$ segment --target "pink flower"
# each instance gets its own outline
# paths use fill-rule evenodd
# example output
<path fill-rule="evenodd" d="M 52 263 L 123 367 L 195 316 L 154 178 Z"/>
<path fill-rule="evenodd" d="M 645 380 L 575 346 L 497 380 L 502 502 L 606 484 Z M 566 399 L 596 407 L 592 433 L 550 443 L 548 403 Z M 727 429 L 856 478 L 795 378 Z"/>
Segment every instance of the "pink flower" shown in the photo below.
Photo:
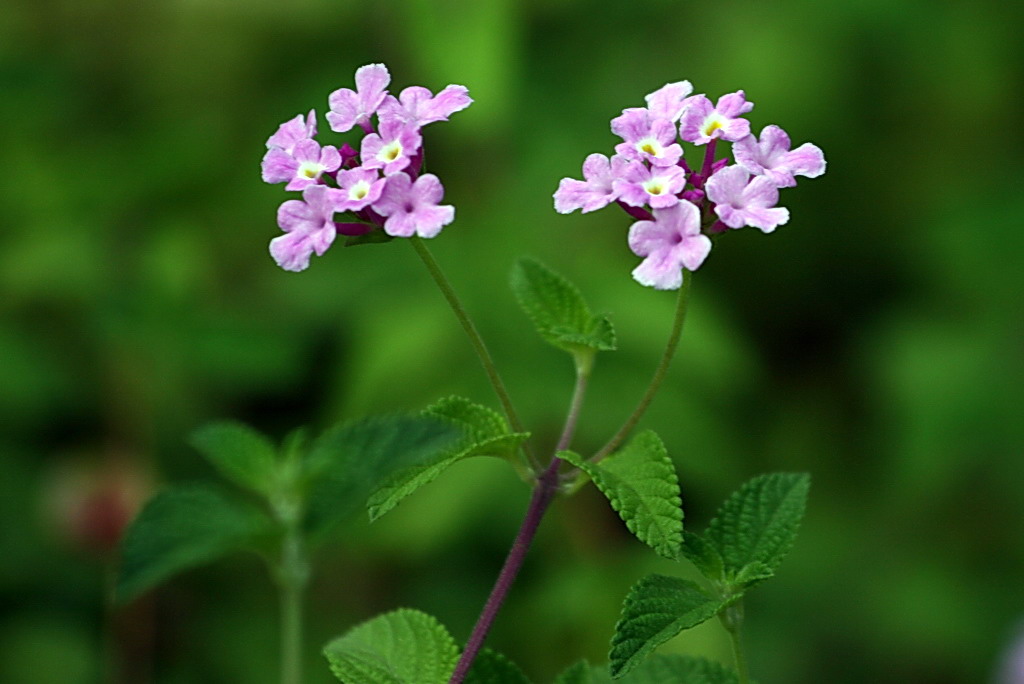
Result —
<path fill-rule="evenodd" d="M 359 211 L 372 204 L 380 198 L 386 182 L 386 178 L 381 178 L 377 170 L 363 167 L 358 167 L 354 169 L 340 171 L 337 177 L 339 189 L 330 191 L 337 211 Z"/>
<path fill-rule="evenodd" d="M 689 81 L 685 80 L 679 82 L 669 83 L 658 90 L 646 95 L 647 108 L 652 117 L 666 119 L 674 123 L 679 120 L 686 103 L 685 99 L 692 93 L 693 87 Z"/>
<path fill-rule="evenodd" d="M 369 133 L 371 117 L 377 112 L 387 93 L 386 88 L 390 82 L 390 74 L 384 64 L 370 64 L 358 68 L 355 75 L 356 91 L 346 88 L 338 89 L 329 95 L 329 105 L 331 110 L 326 116 L 332 130 L 339 132 L 347 132 L 357 125 Z"/>
<path fill-rule="evenodd" d="M 560 182 L 558 190 L 554 194 L 554 205 L 557 212 L 566 214 L 578 209 L 585 213 L 602 208 L 618 198 L 618 193 L 614 187 L 614 182 L 624 171 L 628 163 L 623 157 L 615 156 L 610 160 L 603 154 L 594 153 L 588 156 L 584 162 L 582 170 L 585 180 L 582 181 L 564 177 Z"/>
<path fill-rule="evenodd" d="M 329 198 L 329 188 L 323 185 L 310 185 L 303 190 L 303 200 L 287 200 L 278 209 L 278 224 L 286 234 L 273 239 L 270 243 L 270 253 L 281 268 L 291 271 L 302 271 L 308 267 L 311 254 L 315 252 L 319 257 L 331 246 L 337 232 L 333 221 L 334 208 Z"/>
<path fill-rule="evenodd" d="M 748 121 L 737 117 L 752 110 L 754 104 L 746 101 L 744 91 L 740 91 L 722 96 L 714 107 L 706 96 L 701 94 L 688 98 L 680 123 L 680 137 L 685 141 L 700 145 L 705 144 L 716 138 L 722 138 L 729 141 L 737 141 L 750 134 L 750 126 Z"/>
<path fill-rule="evenodd" d="M 682 155 L 682 148 L 676 141 L 676 131 L 674 123 L 668 119 L 654 117 L 646 108 L 629 108 L 611 121 L 611 131 L 623 138 L 624 142 L 615 146 L 616 152 L 629 160 L 646 161 L 658 166 L 668 166 L 675 165 Z"/>
<path fill-rule="evenodd" d="M 671 206 L 679 202 L 678 195 L 686 185 L 686 173 L 678 166 L 648 167 L 641 162 L 630 162 L 624 173 L 612 183 L 620 200 L 628 205 L 638 207 L 649 203 L 652 208 L 663 208 Z"/>
<path fill-rule="evenodd" d="M 724 168 L 710 177 L 705 186 L 708 199 L 715 203 L 715 212 L 724 224 L 732 228 L 747 226 L 757 227 L 767 234 L 789 220 L 789 209 L 774 207 L 778 200 L 778 189 L 767 176 L 756 176 L 748 183 L 750 175 L 746 169 L 736 164 Z"/>
<path fill-rule="evenodd" d="M 311 110 L 304 121 L 301 114 L 279 126 L 278 130 L 267 140 L 266 145 L 268 149 L 280 149 L 290 154 L 298 142 L 315 137 L 317 133 L 317 127 L 315 115 L 315 110 Z"/>
<path fill-rule="evenodd" d="M 761 131 L 760 143 L 755 136 L 751 135 L 736 142 L 733 146 L 733 152 L 737 163 L 753 174 L 766 176 L 778 187 L 791 187 L 796 185 L 795 175 L 800 175 L 810 178 L 818 177 L 825 172 L 826 164 L 821 148 L 807 142 L 794 150 L 790 150 L 791 140 L 782 128 L 770 124 Z"/>
<path fill-rule="evenodd" d="M 429 123 L 445 120 L 453 113 L 467 108 L 473 101 L 468 95 L 468 89 L 460 85 L 449 85 L 435 96 L 426 87 L 414 86 L 406 88 L 400 93 L 399 98 L 389 95 L 385 98 L 378 111 L 378 115 L 381 121 L 395 119 L 418 128 Z"/>
<path fill-rule="evenodd" d="M 382 168 L 385 175 L 391 175 L 408 167 L 412 157 L 419 149 L 422 143 L 422 138 L 417 128 L 403 123 L 397 120 L 389 120 L 381 123 L 379 134 L 371 133 L 362 138 L 361 153 L 362 165 L 367 168 Z"/>
<path fill-rule="evenodd" d="M 280 148 L 269 149 L 264 158 L 262 164 L 262 177 L 265 182 L 272 183 L 287 182 L 285 190 L 300 190 L 309 185 L 317 183 L 323 172 L 333 172 L 341 166 L 342 159 L 337 149 L 332 146 L 321 147 L 317 142 L 311 139 L 305 139 L 296 143 L 291 154 Z"/>
<path fill-rule="evenodd" d="M 693 204 L 684 200 L 670 207 L 653 211 L 654 221 L 638 221 L 631 226 L 628 239 L 631 250 L 637 255 L 646 258 L 631 274 L 640 284 L 662 290 L 678 289 L 682 283 L 682 268 L 695 271 L 703 262 L 711 250 L 711 240 L 701 233 L 699 209 Z"/>
<path fill-rule="evenodd" d="M 444 189 L 436 175 L 426 173 L 413 181 L 403 172 L 388 177 L 382 194 L 379 200 L 371 208 L 382 216 L 387 217 L 383 227 L 388 235 L 399 237 L 408 237 L 415 235 L 425 238 L 432 238 L 440 232 L 442 227 L 452 222 L 454 218 L 454 206 L 437 204 L 442 200 Z"/>

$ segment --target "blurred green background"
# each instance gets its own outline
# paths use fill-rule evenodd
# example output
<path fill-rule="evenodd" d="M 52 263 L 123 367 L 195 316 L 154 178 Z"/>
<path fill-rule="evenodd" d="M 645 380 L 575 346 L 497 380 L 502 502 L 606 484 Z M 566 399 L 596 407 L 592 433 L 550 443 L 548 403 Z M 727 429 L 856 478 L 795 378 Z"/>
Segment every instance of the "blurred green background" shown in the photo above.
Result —
<path fill-rule="evenodd" d="M 325 0 L 7 0 L 0 15 L 0 450 L 0 682 L 275 682 L 277 598 L 260 563 L 244 557 L 184 575 L 143 601 L 112 615 L 103 607 L 118 516 L 162 483 L 213 476 L 184 437 L 214 417 L 243 419 L 274 435 L 379 411 L 416 410 L 451 392 L 497 406 L 465 339 L 410 248 L 403 243 L 332 250 L 300 275 L 279 271 L 266 252 L 283 192 L 258 178 L 265 140 L 281 122 L 313 107 L 323 115 L 327 96 L 366 62 L 387 62 L 395 86 L 465 84 L 477 103 L 425 133 L 431 170 L 441 175 L 458 217 L 431 246 L 473 312 L 538 443 L 554 443 L 571 387 L 571 363 L 535 336 L 505 287 L 510 266 L 521 253 L 536 256 L 578 283 L 595 309 L 613 314 L 622 350 L 600 358 L 575 447 L 585 453 L 601 445 L 642 391 L 668 331 L 674 297 L 635 285 L 622 212 L 558 216 L 550 198 L 562 176 L 577 176 L 586 153 L 612 150 L 607 120 L 666 82 L 686 78 L 711 96 L 745 88 L 755 130 L 773 122 L 825 149 L 829 172 L 781 195 L 793 218 L 773 236 L 742 230 L 721 241 L 695 278 L 691 317 L 668 382 L 642 424 L 661 433 L 680 469 L 688 523 L 700 530 L 726 493 L 760 471 L 800 469 L 813 473 L 812 497 L 802 537 L 777 578 L 749 597 L 746 637 L 752 672 L 763 683 L 877 682 L 943 684 L 988 682 L 1024 616 L 1024 356 L 1020 258 L 1024 254 L 1021 114 L 1012 104 L 1023 80 L 1019 7 L 1009 3 L 728 1 L 715 5 L 531 0 L 329 2 Z M 328 639 L 380 611 L 408 605 L 433 613 L 461 640 L 467 636 L 527 504 L 528 491 L 501 462 L 463 462 L 372 527 L 359 519 L 320 557 L 309 605 L 309 683 L 332 681 L 318 650 Z M 490 641 L 541 683 L 580 657 L 603 663 L 621 599 L 646 572 L 680 572 L 639 546 L 592 488 L 554 506 Z M 662 649 L 729 660 L 725 633 L 711 622 Z"/>

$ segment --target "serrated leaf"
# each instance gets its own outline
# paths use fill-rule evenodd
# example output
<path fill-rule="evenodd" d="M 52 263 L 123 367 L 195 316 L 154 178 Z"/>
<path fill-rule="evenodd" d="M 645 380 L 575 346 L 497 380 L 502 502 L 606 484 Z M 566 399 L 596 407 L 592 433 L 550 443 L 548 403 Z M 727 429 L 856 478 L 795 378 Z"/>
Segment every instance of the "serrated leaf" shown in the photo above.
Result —
<path fill-rule="evenodd" d="M 529 437 L 529 433 L 510 433 L 505 419 L 492 410 L 459 397 L 448 397 L 425 409 L 425 415 L 443 422 L 460 432 L 462 436 L 446 449 L 440 451 L 431 459 L 404 469 L 394 474 L 371 495 L 367 503 L 370 519 L 374 521 L 392 509 L 406 497 L 422 486 L 432 481 L 451 465 L 468 457 L 485 456 L 512 458 L 523 441 Z"/>
<path fill-rule="evenodd" d="M 654 574 L 644 577 L 631 589 L 624 602 L 620 618 L 615 628 L 610 655 L 610 669 L 613 677 L 618 678 L 634 669 L 657 647 L 686 629 L 691 628 L 716 615 L 722 605 L 721 601 L 709 595 L 694 582 L 677 578 Z"/>
<path fill-rule="evenodd" d="M 528 433 L 512 433 L 504 417 L 495 411 L 464 398 L 455 396 L 442 399 L 425 409 L 424 413 L 459 428 L 463 436 L 453 449 L 465 450 L 476 444 L 503 437 L 512 436 L 524 439 L 528 437 Z M 516 446 L 503 452 L 489 454 L 499 456 L 510 456 L 514 454 Z"/>
<path fill-rule="evenodd" d="M 793 544 L 804 513 L 810 480 L 808 474 L 790 473 L 774 473 L 753 478 L 727 499 L 709 525 L 704 538 L 716 548 L 723 560 L 727 579 L 734 580 L 739 572 L 752 563 L 760 562 L 770 571 L 775 571 Z"/>
<path fill-rule="evenodd" d="M 743 567 L 735 576 L 733 582 L 737 585 L 748 588 L 759 582 L 766 580 L 774 576 L 773 570 L 765 564 L 759 561 L 755 561 Z"/>
<path fill-rule="evenodd" d="M 465 684 L 530 684 L 529 680 L 525 675 L 513 662 L 503 655 L 490 649 L 484 648 L 474 660 L 473 664 L 464 681 Z"/>
<path fill-rule="evenodd" d="M 737 684 L 738 679 L 732 671 L 718 663 L 699 657 L 679 655 L 675 654 L 665 655 L 656 654 L 648 658 L 629 673 L 614 681 L 620 684 Z M 607 667 L 590 666 L 583 662 L 575 665 L 561 674 L 554 684 L 613 684 Z"/>
<path fill-rule="evenodd" d="M 680 550 L 682 556 L 690 560 L 705 577 L 713 582 L 720 581 L 724 578 L 724 567 L 722 559 L 716 548 L 699 535 L 689 531 L 683 531 L 683 543 Z"/>
<path fill-rule="evenodd" d="M 634 535 L 664 557 L 674 559 L 678 556 L 682 542 L 683 522 L 679 485 L 674 466 L 658 436 L 652 431 L 644 431 L 638 435 L 624 448 L 597 464 L 587 462 L 573 452 L 560 452 L 558 456 L 587 473 L 606 497 Z"/>
<path fill-rule="evenodd" d="M 411 609 L 399 609 L 373 618 L 353 628 L 323 648 L 331 670 L 340 681 L 347 684 L 446 684 L 458 660 L 458 647 L 446 629 L 433 616 Z"/>
<path fill-rule="evenodd" d="M 450 447 L 459 437 L 458 430 L 433 417 L 400 415 L 368 418 L 338 426 L 328 431 L 315 441 L 307 457 L 306 466 L 310 482 L 307 508 L 306 525 L 311 534 L 322 535 L 338 523 L 365 506 L 370 495 L 397 472 L 409 467 L 430 462 Z"/>
<path fill-rule="evenodd" d="M 228 498 L 216 489 L 199 485 L 189 485 L 164 490 L 149 501 L 128 528 L 122 541 L 117 593 L 119 601 L 125 601 L 181 571 L 211 562 L 230 552 L 254 546 L 259 538 L 272 532 L 273 524 L 266 515 L 246 504 Z"/>
<path fill-rule="evenodd" d="M 275 483 L 277 450 L 265 436 L 245 424 L 229 421 L 223 421 L 204 426 L 193 433 L 190 441 L 225 478 L 243 487 L 262 494 L 269 494 Z"/>
<path fill-rule="evenodd" d="M 513 269 L 511 280 L 512 290 L 520 305 L 542 337 L 551 344 L 572 353 L 578 353 L 583 349 L 596 351 L 613 350 L 617 347 L 613 326 L 607 317 L 591 313 L 578 289 L 567 280 L 536 261 L 522 258 Z"/>

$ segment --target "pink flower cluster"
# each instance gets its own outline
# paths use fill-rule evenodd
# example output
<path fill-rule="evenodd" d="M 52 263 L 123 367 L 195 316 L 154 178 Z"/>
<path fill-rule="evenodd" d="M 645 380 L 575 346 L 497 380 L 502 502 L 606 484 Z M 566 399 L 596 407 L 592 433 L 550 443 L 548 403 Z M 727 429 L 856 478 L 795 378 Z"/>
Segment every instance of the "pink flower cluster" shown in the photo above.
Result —
<path fill-rule="evenodd" d="M 271 240 L 269 251 L 280 267 L 294 272 L 307 268 L 312 254 L 323 255 L 338 234 L 360 236 L 379 228 L 390 237 L 434 237 L 454 219 L 454 207 L 440 204 L 445 190 L 434 174 L 421 174 L 423 159 L 421 128 L 427 124 L 445 119 L 473 103 L 465 86 L 449 85 L 437 94 L 418 86 L 404 88 L 397 98 L 386 91 L 391 77 L 383 63 L 360 66 L 355 75 L 356 90 L 341 88 L 329 94 L 327 120 L 332 130 L 343 134 L 357 127 L 364 133 L 358 151 L 346 143 L 339 147 L 318 144 L 316 114 L 312 109 L 306 117 L 299 115 L 283 124 L 266 142 L 268 150 L 262 160 L 262 178 L 269 183 L 286 183 L 285 190 L 302 191 L 302 200 L 287 200 L 278 208 L 278 224 L 285 233 Z M 352 220 L 334 221 L 337 213 L 350 213 Z"/>
<path fill-rule="evenodd" d="M 824 174 L 826 163 L 821 149 L 808 142 L 793 150 L 788 135 L 776 125 L 765 126 L 759 139 L 751 134 L 750 125 L 742 116 L 754 108 L 742 90 L 722 96 L 714 105 L 704 94 L 693 95 L 689 80 L 668 84 L 646 96 L 647 107 L 626 109 L 611 121 L 611 131 L 622 139 L 611 158 L 601 154 L 589 154 L 582 167 L 584 181 L 564 177 L 553 197 L 556 212 L 593 211 L 616 201 L 636 221 L 629 230 L 628 243 L 633 252 L 645 260 L 632 272 L 638 283 L 658 289 L 678 289 L 682 282 L 682 269 L 697 270 L 709 253 L 712 245 L 711 236 L 748 225 L 768 233 L 789 220 L 789 210 L 777 206 L 779 188 L 796 186 L 796 175 L 812 178 Z M 706 147 L 702 166 L 695 170 L 688 166 L 678 139 Z M 716 147 L 720 139 L 732 143 L 733 164 L 728 158 L 716 159 Z"/>

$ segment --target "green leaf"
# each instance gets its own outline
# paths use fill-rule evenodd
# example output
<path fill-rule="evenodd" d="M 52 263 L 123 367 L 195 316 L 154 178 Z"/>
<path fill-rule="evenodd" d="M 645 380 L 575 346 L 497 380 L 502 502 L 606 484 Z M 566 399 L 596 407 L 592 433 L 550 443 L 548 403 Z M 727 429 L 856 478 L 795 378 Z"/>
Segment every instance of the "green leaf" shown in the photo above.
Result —
<path fill-rule="evenodd" d="M 330 429 L 314 442 L 306 461 L 307 475 L 310 479 L 306 521 L 308 531 L 315 535 L 325 534 L 335 525 L 364 507 L 370 495 L 399 470 L 430 461 L 448 449 L 459 436 L 457 430 L 435 418 L 424 416 L 386 416 L 366 418 Z"/>
<path fill-rule="evenodd" d="M 241 423 L 226 421 L 207 425 L 194 432 L 190 441 L 225 478 L 243 487 L 265 495 L 270 493 L 275 484 L 277 451 L 274 446 L 264 435 Z"/>
<path fill-rule="evenodd" d="M 432 458 L 404 469 L 394 474 L 371 495 L 367 503 L 370 519 L 374 521 L 392 509 L 406 497 L 422 486 L 432 481 L 451 465 L 466 458 L 477 456 L 489 456 L 513 459 L 521 443 L 529 437 L 529 433 L 510 433 L 506 422 L 501 416 L 492 410 L 459 397 L 448 397 L 425 409 L 425 415 L 438 420 L 461 432 L 463 436 L 448 448 L 437 452 Z"/>
<path fill-rule="evenodd" d="M 617 678 L 632 670 L 657 647 L 686 629 L 691 628 L 716 615 L 722 605 L 721 601 L 709 595 L 694 582 L 677 578 L 654 574 L 644 577 L 631 589 L 624 602 L 620 618 L 615 628 L 610 655 L 610 667 L 612 676 Z"/>
<path fill-rule="evenodd" d="M 538 262 L 522 258 L 512 270 L 511 287 L 521 307 L 544 339 L 551 344 L 574 354 L 616 349 L 616 338 L 612 324 L 605 315 L 592 315 L 577 288 L 561 276 L 551 271 Z"/>
<path fill-rule="evenodd" d="M 683 544 L 680 550 L 682 555 L 692 562 L 706 578 L 714 582 L 722 581 L 724 577 L 724 568 L 723 561 L 716 548 L 699 535 L 689 531 L 683 531 Z"/>
<path fill-rule="evenodd" d="M 576 663 L 565 670 L 556 677 L 553 684 L 603 684 L 611 681 L 606 668 L 603 668 L 603 673 L 604 679 L 600 679 L 600 672 L 602 668 L 592 667 L 585 660 Z"/>
<path fill-rule="evenodd" d="M 624 684 L 737 684 L 738 678 L 732 671 L 718 663 L 699 657 L 674 655 L 657 655 L 647 660 L 628 675 L 619 680 Z"/>
<path fill-rule="evenodd" d="M 117 588 L 118 600 L 125 601 L 183 570 L 211 562 L 230 552 L 255 546 L 259 538 L 272 532 L 274 528 L 271 520 L 255 508 L 227 498 L 217 490 L 201 485 L 168 488 L 149 501 L 128 528 L 121 545 L 121 560 Z"/>
<path fill-rule="evenodd" d="M 644 431 L 638 435 L 624 448 L 597 464 L 587 462 L 573 452 L 560 452 L 558 456 L 587 473 L 606 497 L 634 535 L 664 557 L 674 559 L 678 556 L 682 542 L 683 520 L 679 486 L 674 466 L 658 436 L 652 431 Z"/>
<path fill-rule="evenodd" d="M 699 657 L 679 655 L 663 655 L 657 654 L 647 659 L 630 672 L 615 681 L 624 684 L 737 684 L 738 679 L 732 671 L 718 663 Z M 580 662 L 566 670 L 555 680 L 554 684 L 609 684 L 613 681 L 606 667 L 590 666 L 585 662 Z"/>
<path fill-rule="evenodd" d="M 346 684 L 446 684 L 458 660 L 458 647 L 446 629 L 433 616 L 411 609 L 399 609 L 373 618 L 353 628 L 327 645 L 324 653 L 335 676 Z"/>
<path fill-rule="evenodd" d="M 745 588 L 749 588 L 755 584 L 770 578 L 774 576 L 774 571 L 765 564 L 759 561 L 755 561 L 743 567 L 735 576 L 733 582 Z"/>
<path fill-rule="evenodd" d="M 485 648 L 477 655 L 469 672 L 464 680 L 465 684 L 530 684 L 529 680 L 521 670 L 510 660 L 501 654 Z"/>
<path fill-rule="evenodd" d="M 759 476 L 749 481 L 727 499 L 711 522 L 704 538 L 716 548 L 723 560 L 727 580 L 736 581 L 738 574 L 751 564 L 757 562 L 765 566 L 756 572 L 764 578 L 765 571 L 774 572 L 794 543 L 798 528 L 804 514 L 810 480 L 809 475 L 796 473 L 776 473 Z"/>

